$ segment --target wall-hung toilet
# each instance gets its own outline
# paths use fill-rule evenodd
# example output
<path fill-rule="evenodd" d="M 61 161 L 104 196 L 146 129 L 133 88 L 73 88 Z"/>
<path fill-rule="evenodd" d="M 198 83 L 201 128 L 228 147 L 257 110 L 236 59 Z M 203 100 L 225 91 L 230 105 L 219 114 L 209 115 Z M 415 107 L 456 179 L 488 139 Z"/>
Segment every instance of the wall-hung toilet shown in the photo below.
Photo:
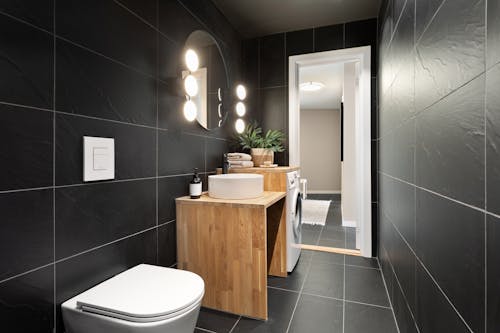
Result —
<path fill-rule="evenodd" d="M 101 332 L 114 333 L 192 333 L 195 327 L 204 293 L 204 283 L 201 277 L 191 272 L 145 264 L 141 264 L 119 274 L 84 292 L 70 299 L 62 304 L 62 312 L 66 333 L 97 333 Z"/>

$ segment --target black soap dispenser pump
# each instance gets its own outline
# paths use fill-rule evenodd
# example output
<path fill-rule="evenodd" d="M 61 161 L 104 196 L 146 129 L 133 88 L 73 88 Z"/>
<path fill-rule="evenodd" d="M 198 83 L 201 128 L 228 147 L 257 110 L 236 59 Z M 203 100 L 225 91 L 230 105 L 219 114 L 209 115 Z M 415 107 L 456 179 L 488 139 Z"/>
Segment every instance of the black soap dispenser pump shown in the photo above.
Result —
<path fill-rule="evenodd" d="M 202 191 L 202 183 L 200 178 L 198 174 L 198 170 L 196 167 L 194 170 L 194 175 L 192 180 L 189 185 L 189 190 L 191 199 L 199 199 L 201 195 Z"/>

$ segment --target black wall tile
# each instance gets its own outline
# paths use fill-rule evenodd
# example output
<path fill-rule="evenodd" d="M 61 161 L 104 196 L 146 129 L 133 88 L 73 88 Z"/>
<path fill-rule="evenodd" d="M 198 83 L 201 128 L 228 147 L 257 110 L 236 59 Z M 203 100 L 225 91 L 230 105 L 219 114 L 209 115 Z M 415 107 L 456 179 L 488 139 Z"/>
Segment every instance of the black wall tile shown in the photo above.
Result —
<path fill-rule="evenodd" d="M 156 181 L 153 179 L 137 181 L 104 183 L 88 186 L 79 186 L 56 189 L 56 259 L 61 259 L 89 249 L 93 248 L 154 226 L 156 222 Z"/>
<path fill-rule="evenodd" d="M 2 12 L 13 16 L 19 19 L 51 32 L 53 31 L 53 20 L 54 0 L 41 0 L 39 1 L 5 1 L 0 4 L 0 12 Z"/>
<path fill-rule="evenodd" d="M 498 330 L 500 326 L 500 279 L 498 278 L 500 275 L 500 255 L 498 249 L 498 244 L 500 241 L 500 219 L 490 215 L 487 216 L 487 297 L 487 332 L 494 332 Z"/>
<path fill-rule="evenodd" d="M 53 260 L 53 212 L 52 190 L 41 190 L 0 194 L 0 210 L 2 213 L 2 222 L 0 225 L 0 280 L 8 278 L 29 270 L 51 263 Z"/>
<path fill-rule="evenodd" d="M 416 297 L 415 290 L 415 271 L 416 259 L 405 241 L 400 236 L 396 231 L 394 234 L 394 250 L 391 262 L 398 279 L 399 285 L 395 287 L 394 295 L 396 295 L 399 291 L 403 293 L 411 311 L 415 312 Z"/>
<path fill-rule="evenodd" d="M 289 56 L 304 54 L 314 52 L 314 29 L 308 29 L 306 30 L 301 30 L 297 31 L 289 32 L 285 34 L 286 40 L 286 61 Z M 285 62 L 288 63 L 288 61 Z"/>
<path fill-rule="evenodd" d="M 281 86 L 285 84 L 285 33 L 277 34 L 263 37 L 260 41 L 260 88 L 269 87 Z"/>
<path fill-rule="evenodd" d="M 314 30 L 314 51 L 319 52 L 340 49 L 344 48 L 344 24 L 338 24 L 329 26 L 316 28 Z"/>
<path fill-rule="evenodd" d="M 418 332 L 413 318 L 412 313 L 408 306 L 407 300 L 401 291 L 397 286 L 394 290 L 394 295 L 392 303 L 393 308 L 395 317 L 398 324 L 399 332 L 402 333 L 416 333 Z"/>
<path fill-rule="evenodd" d="M 91 52 L 58 39 L 56 47 L 57 51 L 57 76 L 56 84 L 58 88 L 56 94 L 56 110 L 85 115 L 95 117 L 151 126 L 156 126 L 156 83 L 154 78 L 139 73 Z"/>
<path fill-rule="evenodd" d="M 183 48 L 183 44 L 177 43 L 167 38 L 161 34 L 159 34 L 158 53 L 158 66 L 159 64 L 158 73 L 158 78 L 167 82 L 171 82 L 177 78 L 181 76 L 182 70 L 186 70 L 186 66 L 184 63 L 184 57 L 182 53 Z"/>
<path fill-rule="evenodd" d="M 161 176 L 190 173 L 196 168 L 201 171 L 205 169 L 204 138 L 202 137 L 178 132 L 166 131 L 159 132 L 158 143 L 159 158 L 158 165 L 158 174 Z"/>
<path fill-rule="evenodd" d="M 215 172 L 217 167 L 222 167 L 223 154 L 229 152 L 229 143 L 224 140 L 206 138 L 206 172 Z"/>
<path fill-rule="evenodd" d="M 0 165 L 0 190 L 8 190 L 26 188 L 31 188 L 51 186 L 53 182 L 53 117 L 53 113 L 43 111 L 5 105 L 0 104 L 0 159 L 5 162 Z M 14 140 L 15 144 L 11 144 Z"/>
<path fill-rule="evenodd" d="M 500 215 L 500 152 L 499 148 L 500 142 L 500 65 L 497 65 L 486 73 L 486 150 L 486 169 L 487 181 L 486 185 L 487 189 L 487 210 Z"/>
<path fill-rule="evenodd" d="M 484 213 L 470 208 L 422 190 L 417 190 L 417 199 L 416 253 L 474 331 L 483 331 L 484 325 L 484 282 L 485 278 L 484 255 L 485 236 L 484 223 Z M 448 239 L 454 240 L 451 242 L 444 241 Z"/>
<path fill-rule="evenodd" d="M 111 0 L 95 0 L 83 2 L 76 0 L 70 0 L 57 3 L 56 19 L 57 35 L 84 46 L 153 76 L 156 74 L 156 32 L 152 28 L 121 6 Z"/>
<path fill-rule="evenodd" d="M 497 17 L 500 17 L 500 0 L 488 0 L 487 5 L 487 46 L 486 63 L 488 68 L 500 62 L 500 22 Z"/>
<path fill-rule="evenodd" d="M 54 267 L 51 265 L 46 267 L 0 284 L 0 319 L 2 322 L 2 330 L 6 332 L 19 333 L 32 332 L 49 333 L 53 333 L 54 321 Z"/>
<path fill-rule="evenodd" d="M 158 265 L 167 267 L 171 266 L 177 262 L 177 258 L 176 227 L 176 222 L 171 222 L 167 224 L 158 228 Z"/>
<path fill-rule="evenodd" d="M 155 130 L 147 128 L 129 125 L 84 118 L 76 116 L 58 114 L 56 120 L 56 185 L 62 185 L 83 183 L 83 136 L 108 137 L 115 139 L 115 179 L 119 180 L 149 177 L 155 176 L 156 154 L 156 138 Z"/>
<path fill-rule="evenodd" d="M 350 22 L 345 24 L 344 47 L 348 48 L 364 46 L 371 46 L 371 67 L 372 75 L 376 75 L 377 71 L 377 40 L 377 19 L 370 19 L 368 20 Z"/>
<path fill-rule="evenodd" d="M 268 89 L 262 89 L 260 92 L 260 104 L 259 108 L 266 111 L 262 114 L 263 118 L 263 130 L 266 131 L 269 129 L 273 129 L 284 130 L 288 127 L 285 121 L 286 117 L 285 113 L 288 112 L 286 105 L 286 97 L 288 89 L 286 88 L 270 88 Z"/>
<path fill-rule="evenodd" d="M 416 33 L 416 38 L 419 39 L 426 27 L 431 21 L 431 20 L 435 14 L 439 7 L 445 0 L 432 0 L 420 1 L 416 0 L 416 17 L 415 21 Z"/>
<path fill-rule="evenodd" d="M 201 25 L 190 13 L 185 10 L 180 1 L 159 1 L 159 30 L 164 34 L 178 43 L 183 45 L 190 33 L 195 30 L 202 29 Z"/>
<path fill-rule="evenodd" d="M 448 96 L 417 116 L 417 184 L 425 188 L 430 189 L 464 202 L 480 207 L 484 207 L 484 161 L 485 157 L 484 146 L 484 76 L 480 76 L 465 86 Z"/>
<path fill-rule="evenodd" d="M 53 37 L 47 33 L 25 24 L 0 14 L 0 30 L 9 32 L 0 35 L 0 71 L 2 74 L 2 79 L 0 85 L 0 101 L 44 108 L 51 108 L 53 103 Z"/>
<path fill-rule="evenodd" d="M 176 219 L 175 202 L 175 198 L 183 196 L 189 195 L 189 183 L 192 179 L 192 176 L 178 176 L 176 177 L 170 177 L 160 178 L 158 181 L 158 221 L 160 224 L 168 222 Z"/>
<path fill-rule="evenodd" d="M 420 265 L 417 265 L 417 312 L 416 314 L 417 322 L 420 332 L 470 332 L 469 330 L 439 290 L 425 271 Z"/>
<path fill-rule="evenodd" d="M 157 25 L 157 10 L 158 0 L 120 0 L 116 2 L 118 2 L 134 13 L 139 16 L 150 24 L 156 27 Z"/>
<path fill-rule="evenodd" d="M 416 110 L 422 110 L 475 77 L 484 71 L 485 31 L 485 1 L 458 0 L 456 1 L 446 1 L 439 11 L 418 43 L 416 49 L 417 54 L 416 71 Z"/>

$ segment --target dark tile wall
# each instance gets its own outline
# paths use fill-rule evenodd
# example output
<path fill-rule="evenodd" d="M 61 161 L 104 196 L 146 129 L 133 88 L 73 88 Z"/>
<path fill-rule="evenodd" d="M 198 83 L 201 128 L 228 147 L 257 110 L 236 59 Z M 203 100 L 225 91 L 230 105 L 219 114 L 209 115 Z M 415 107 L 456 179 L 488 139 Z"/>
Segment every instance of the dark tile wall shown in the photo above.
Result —
<path fill-rule="evenodd" d="M 362 46 L 371 46 L 372 50 L 372 162 L 372 191 L 373 211 L 377 212 L 377 176 L 376 172 L 377 150 L 376 138 L 377 112 L 377 18 L 297 31 L 286 32 L 242 41 L 242 76 L 249 89 L 249 94 L 247 110 L 249 119 L 255 119 L 261 124 L 264 130 L 273 129 L 282 130 L 288 138 L 288 56 Z M 289 161 L 287 139 L 284 152 L 275 154 L 275 162 L 281 165 L 288 165 Z M 373 254 L 377 253 L 377 229 L 376 214 L 373 218 Z"/>
<path fill-rule="evenodd" d="M 379 136 L 379 206 L 380 236 L 379 247 L 381 263 L 401 332 L 458 332 L 496 332 L 500 330 L 500 308 L 498 274 L 500 266 L 498 258 L 500 198 L 500 87 L 500 60 L 497 47 L 500 33 L 498 18 L 500 1 L 496 0 L 385 0 L 379 14 Z"/>
<path fill-rule="evenodd" d="M 205 131 L 199 125 L 186 122 L 182 115 L 182 101 L 176 81 L 183 66 L 181 53 L 185 39 L 195 29 L 205 29 L 217 38 L 226 58 L 231 86 L 239 79 L 241 39 L 210 1 L 136 0 L 71 0 L 61 1 L 41 0 L 37 1 L 4 1 L 0 6 L 0 26 L 4 32 L 0 37 L 0 161 L 0 319 L 4 332 L 64 332 L 59 307 L 62 302 L 111 276 L 139 263 L 149 263 L 172 267 L 176 262 L 175 197 L 186 195 L 192 167 L 199 168 L 204 177 L 220 165 L 222 153 L 228 151 L 228 139 L 233 130 L 230 119 L 220 130 Z M 82 179 L 82 136 L 115 137 L 116 157 L 116 180 L 83 184 Z"/>

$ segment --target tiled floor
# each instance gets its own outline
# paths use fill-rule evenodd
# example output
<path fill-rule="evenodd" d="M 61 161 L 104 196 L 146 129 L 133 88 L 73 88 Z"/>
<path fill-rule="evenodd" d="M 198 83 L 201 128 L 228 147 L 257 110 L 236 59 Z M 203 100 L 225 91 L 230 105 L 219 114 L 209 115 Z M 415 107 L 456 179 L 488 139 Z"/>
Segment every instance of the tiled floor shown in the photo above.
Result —
<path fill-rule="evenodd" d="M 347 227 L 342 227 L 342 216 L 340 206 L 340 195 L 320 194 L 309 194 L 307 199 L 320 200 L 332 200 L 327 217 L 325 226 L 302 225 L 302 244 L 341 248 L 351 249 L 355 249 L 355 228 Z"/>
<path fill-rule="evenodd" d="M 255 320 L 202 308 L 198 322 L 196 332 L 258 332 L 337 333 L 397 333 L 397 328 L 377 260 L 324 252 L 307 251 L 303 250 L 296 268 L 287 278 L 268 277 L 269 317 L 268 321 Z"/>

